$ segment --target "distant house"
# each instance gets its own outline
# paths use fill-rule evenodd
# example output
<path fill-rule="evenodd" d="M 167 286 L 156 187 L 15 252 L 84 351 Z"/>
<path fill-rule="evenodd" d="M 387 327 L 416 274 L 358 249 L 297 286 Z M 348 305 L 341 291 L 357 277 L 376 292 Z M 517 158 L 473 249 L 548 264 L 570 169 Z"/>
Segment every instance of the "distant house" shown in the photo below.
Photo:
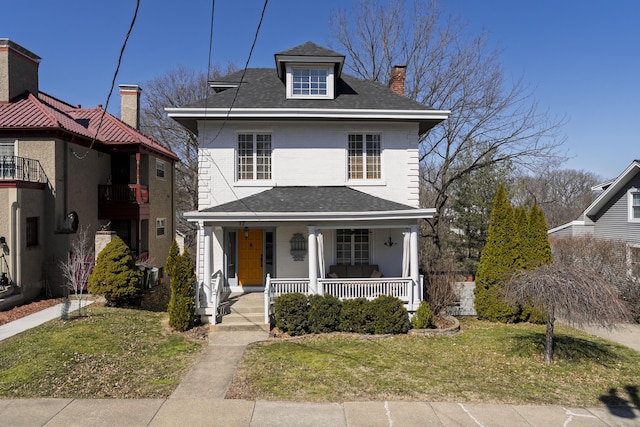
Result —
<path fill-rule="evenodd" d="M 629 248 L 630 257 L 633 264 L 640 264 L 640 160 L 634 160 L 617 178 L 593 188 L 601 193 L 576 221 L 552 229 L 548 232 L 550 237 L 574 236 L 583 235 L 592 235 L 597 238 L 622 241 L 626 242 Z"/>
<path fill-rule="evenodd" d="M 123 118 L 119 119 L 100 108 L 84 108 L 72 105 L 40 91 L 38 85 L 39 56 L 7 39 L 0 39 L 0 237 L 4 250 L 0 255 L 0 271 L 8 275 L 21 291 L 17 299 L 29 299 L 46 289 L 51 295 L 61 295 L 63 283 L 57 268 L 59 260 L 67 259 L 71 239 L 80 225 L 88 228 L 92 233 L 103 228 L 115 231 L 141 259 L 147 260 L 162 269 L 175 231 L 174 165 L 178 158 L 172 151 L 138 131 L 140 90 L 137 86 L 120 86 Z"/>
<path fill-rule="evenodd" d="M 186 219 L 199 225 L 197 257 L 198 311 L 207 320 L 214 321 L 222 290 L 240 291 L 265 290 L 267 308 L 274 296 L 285 292 L 330 293 L 342 298 L 365 297 L 387 294 L 401 298 L 409 310 L 414 310 L 422 296 L 418 249 L 418 225 L 421 219 L 431 217 L 435 209 L 419 209 L 419 138 L 448 117 L 449 112 L 431 108 L 404 97 L 405 67 L 395 67 L 389 88 L 374 82 L 360 80 L 343 73 L 344 55 L 309 42 L 275 55 L 275 68 L 251 69 L 231 74 L 210 83 L 216 93 L 193 104 L 167 110 L 169 116 L 197 134 L 199 139 L 199 207 L 197 212 L 185 213 Z"/>

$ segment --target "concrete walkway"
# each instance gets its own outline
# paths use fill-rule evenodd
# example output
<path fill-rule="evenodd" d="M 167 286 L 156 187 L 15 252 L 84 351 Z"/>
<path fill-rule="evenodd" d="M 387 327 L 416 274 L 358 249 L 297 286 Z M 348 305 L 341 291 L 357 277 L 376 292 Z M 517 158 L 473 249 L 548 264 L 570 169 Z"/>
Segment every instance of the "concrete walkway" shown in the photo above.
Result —
<path fill-rule="evenodd" d="M 640 426 L 640 409 L 632 406 L 580 408 L 553 406 L 508 405 L 463 403 L 384 401 L 328 403 L 228 400 L 224 398 L 245 348 L 248 343 L 267 339 L 267 333 L 262 331 L 237 331 L 233 332 L 211 332 L 209 345 L 170 397 L 166 399 L 0 399 L 0 425 L 15 426 L 235 426 L 334 426 L 338 427 L 377 426 L 401 427 L 406 426 L 564 426 Z M 36 320 L 24 318 L 12 323 L 30 324 L 30 327 L 13 325 L 12 330 L 25 330 L 36 325 Z M 632 334 L 631 343 L 638 339 L 635 328 L 618 330 L 622 334 Z M 47 309 L 51 320 L 60 316 L 60 306 Z M 618 335 L 604 337 L 612 339 Z"/>

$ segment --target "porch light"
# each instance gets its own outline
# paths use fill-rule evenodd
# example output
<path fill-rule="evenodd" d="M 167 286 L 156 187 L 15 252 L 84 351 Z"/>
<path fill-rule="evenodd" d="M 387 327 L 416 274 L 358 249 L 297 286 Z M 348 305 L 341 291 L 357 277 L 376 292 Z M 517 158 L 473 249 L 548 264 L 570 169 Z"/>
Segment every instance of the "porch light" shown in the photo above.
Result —
<path fill-rule="evenodd" d="M 292 256 L 294 261 L 304 261 L 305 256 L 307 251 L 307 242 L 304 236 L 300 233 L 294 233 L 294 234 L 290 241 L 291 246 L 291 250 L 290 252 Z"/>
<path fill-rule="evenodd" d="M 390 247 L 391 247 L 397 244 L 396 242 L 393 242 L 391 237 L 389 234 L 388 241 L 387 239 L 384 243 L 385 246 Z"/>
<path fill-rule="evenodd" d="M 247 239 L 248 239 L 249 235 L 249 231 L 248 227 L 245 226 L 244 229 L 244 238 Z"/>

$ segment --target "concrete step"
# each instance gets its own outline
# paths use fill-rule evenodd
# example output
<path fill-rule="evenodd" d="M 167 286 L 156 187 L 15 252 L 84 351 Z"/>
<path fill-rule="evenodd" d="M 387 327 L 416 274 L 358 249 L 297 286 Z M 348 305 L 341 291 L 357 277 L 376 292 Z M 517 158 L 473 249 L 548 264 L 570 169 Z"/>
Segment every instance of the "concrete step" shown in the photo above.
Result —
<path fill-rule="evenodd" d="M 232 313 L 222 316 L 220 323 L 239 323 L 243 322 L 256 323 L 264 322 L 264 312 L 254 313 L 238 313 L 232 312 Z"/>
<path fill-rule="evenodd" d="M 247 294 L 232 294 L 225 303 L 224 315 L 219 318 L 219 323 L 211 327 L 211 330 L 216 332 L 225 331 L 269 331 L 268 325 L 264 325 L 264 296 L 260 293 L 249 293 Z"/>
<path fill-rule="evenodd" d="M 264 318 L 262 321 L 258 323 L 245 322 L 233 323 L 221 323 L 211 326 L 210 329 L 213 332 L 236 331 L 269 331 L 269 326 L 264 324 Z"/>

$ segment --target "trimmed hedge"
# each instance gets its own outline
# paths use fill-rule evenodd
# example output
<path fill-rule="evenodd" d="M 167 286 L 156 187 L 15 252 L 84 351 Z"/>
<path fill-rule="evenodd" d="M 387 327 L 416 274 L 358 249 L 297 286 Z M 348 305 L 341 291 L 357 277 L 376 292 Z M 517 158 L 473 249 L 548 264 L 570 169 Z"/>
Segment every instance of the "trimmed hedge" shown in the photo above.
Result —
<path fill-rule="evenodd" d="M 308 299 L 303 293 L 292 293 L 279 296 L 274 303 L 274 312 L 276 325 L 280 330 L 293 336 L 305 334 L 310 332 L 309 323 L 309 308 Z"/>
<path fill-rule="evenodd" d="M 309 296 L 309 318 L 310 332 L 315 334 L 320 333 L 326 333 L 339 330 L 340 322 L 340 315 L 342 303 L 339 299 L 331 295 L 328 294 L 323 296 L 317 295 L 313 295 Z"/>
<path fill-rule="evenodd" d="M 366 334 L 396 334 L 407 333 L 411 326 L 407 312 L 403 304 L 399 299 L 389 296 L 381 296 L 371 301 L 361 298 L 340 302 L 336 297 L 329 295 L 322 296 L 314 295 L 307 297 L 299 292 L 280 296 L 275 301 L 274 306 L 276 325 L 280 330 L 293 336 L 309 333 L 325 333 L 337 331 L 350 332 Z"/>

